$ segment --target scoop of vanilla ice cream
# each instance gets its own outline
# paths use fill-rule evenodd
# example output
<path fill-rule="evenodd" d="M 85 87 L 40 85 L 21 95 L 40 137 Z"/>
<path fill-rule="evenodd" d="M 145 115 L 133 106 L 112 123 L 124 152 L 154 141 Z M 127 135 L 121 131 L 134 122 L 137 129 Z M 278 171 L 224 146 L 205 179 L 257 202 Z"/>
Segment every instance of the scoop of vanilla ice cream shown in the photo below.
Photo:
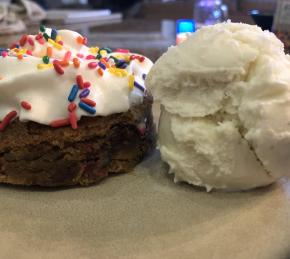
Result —
<path fill-rule="evenodd" d="M 282 176 L 290 173 L 290 57 L 284 53 L 283 44 L 276 38 L 274 34 L 267 31 L 262 31 L 259 27 L 240 23 L 228 22 L 202 28 L 192 35 L 182 44 L 171 48 L 156 62 L 148 76 L 146 82 L 147 87 L 157 101 L 161 102 L 162 110 L 159 126 L 159 144 L 162 158 L 170 165 L 170 172 L 175 173 L 175 181 L 185 181 L 195 185 L 206 187 L 208 191 L 212 189 L 244 190 L 270 184 Z"/>

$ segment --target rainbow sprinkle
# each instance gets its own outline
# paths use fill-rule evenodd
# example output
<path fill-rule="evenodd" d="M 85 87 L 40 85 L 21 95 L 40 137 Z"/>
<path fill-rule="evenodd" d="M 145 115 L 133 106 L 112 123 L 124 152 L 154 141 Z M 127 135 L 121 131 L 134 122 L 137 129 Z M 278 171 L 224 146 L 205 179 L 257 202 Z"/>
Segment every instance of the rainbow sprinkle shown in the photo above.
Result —
<path fill-rule="evenodd" d="M 70 125 L 70 121 L 69 118 L 64 118 L 66 119 L 61 119 L 52 121 L 50 124 L 51 127 L 56 128 L 57 128 Z"/>
<path fill-rule="evenodd" d="M 49 63 L 51 64 L 38 64 L 37 67 L 39 69 L 53 68 L 53 64 Z"/>
<path fill-rule="evenodd" d="M 145 92 L 145 88 L 138 83 L 139 82 L 134 81 L 134 86 L 143 92 Z"/>
<path fill-rule="evenodd" d="M 81 101 L 88 105 L 92 107 L 95 107 L 96 105 L 96 104 L 93 100 L 86 98 L 81 98 Z"/>
<path fill-rule="evenodd" d="M 76 129 L 78 128 L 77 121 L 77 117 L 75 113 L 75 111 L 71 111 L 73 112 L 69 112 L 69 121 L 72 129 Z"/>
<path fill-rule="evenodd" d="M 134 75 L 129 75 L 128 78 L 128 85 L 130 90 L 133 90 L 134 89 L 134 85 L 135 79 Z"/>
<path fill-rule="evenodd" d="M 89 88 L 91 85 L 91 83 L 89 82 L 84 82 L 84 86 L 83 84 L 84 88 Z"/>
<path fill-rule="evenodd" d="M 99 62 L 98 64 L 103 70 L 107 70 L 106 69 L 105 63 L 104 65 L 102 62 Z"/>
<path fill-rule="evenodd" d="M 84 84 L 82 75 L 77 75 L 76 77 L 76 81 L 79 88 L 82 89 L 84 88 Z"/>
<path fill-rule="evenodd" d="M 57 36 L 57 30 L 56 29 L 52 29 L 51 32 L 51 39 L 55 41 Z"/>
<path fill-rule="evenodd" d="M 96 109 L 94 108 L 82 101 L 79 102 L 79 107 L 85 111 L 91 114 L 95 114 L 96 113 Z"/>
<path fill-rule="evenodd" d="M 97 67 L 98 65 L 98 63 L 96 62 L 90 62 L 89 64 L 88 62 L 88 67 L 91 69 L 93 69 Z"/>
<path fill-rule="evenodd" d="M 4 131 L 10 122 L 17 116 L 17 112 L 16 111 L 12 111 L 10 112 L 5 116 L 0 124 L 0 131 Z"/>
<path fill-rule="evenodd" d="M 43 59 L 43 63 L 48 64 L 50 60 L 49 57 L 50 56 L 45 55 L 47 56 L 43 56 L 42 61 Z"/>
<path fill-rule="evenodd" d="M 60 50 L 62 50 L 63 46 L 62 48 L 62 44 L 61 46 L 59 43 L 57 43 L 53 40 L 49 38 L 47 41 L 57 49 Z"/>
<path fill-rule="evenodd" d="M 71 102 L 68 106 L 68 111 L 72 112 L 73 111 L 77 108 L 76 104 L 73 102 Z"/>
<path fill-rule="evenodd" d="M 70 93 L 68 97 L 68 101 L 70 102 L 74 101 L 76 97 L 79 90 L 79 87 L 77 85 L 73 85 L 73 87 L 71 89 Z"/>
<path fill-rule="evenodd" d="M 54 60 L 53 65 L 53 66 L 55 70 L 58 74 L 63 75 L 64 73 L 64 71 L 62 67 L 61 66 L 60 62 L 56 60 Z"/>
<path fill-rule="evenodd" d="M 84 98 L 88 96 L 90 94 L 90 90 L 87 88 L 85 89 L 79 94 L 79 98 Z"/>
<path fill-rule="evenodd" d="M 99 75 L 100 76 L 102 77 L 103 75 L 103 71 L 100 67 L 99 69 L 98 67 L 97 72 Z"/>
<path fill-rule="evenodd" d="M 32 107 L 31 104 L 25 101 L 23 101 L 20 103 L 23 109 L 24 108 L 26 110 L 31 110 Z"/>

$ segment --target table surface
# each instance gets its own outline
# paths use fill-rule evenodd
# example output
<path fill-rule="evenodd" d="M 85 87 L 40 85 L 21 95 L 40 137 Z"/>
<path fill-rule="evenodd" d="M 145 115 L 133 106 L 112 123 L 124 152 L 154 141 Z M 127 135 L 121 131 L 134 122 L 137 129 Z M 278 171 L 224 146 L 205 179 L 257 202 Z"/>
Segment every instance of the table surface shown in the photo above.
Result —
<path fill-rule="evenodd" d="M 242 259 L 246 258 L 261 259 L 290 259 L 290 179 L 284 178 L 270 186 L 247 192 L 226 193 L 220 192 L 205 193 L 205 191 L 186 184 L 175 184 L 171 176 L 167 174 L 167 165 L 161 161 L 159 151 L 155 152 L 128 174 L 110 177 L 98 185 L 86 188 L 65 188 L 61 189 L 23 188 L 4 185 L 0 185 L 0 258 L 11 259 L 49 259 L 68 258 L 72 259 L 107 258 L 173 258 L 204 258 Z M 159 114 L 159 106 L 156 102 L 153 111 L 157 121 Z"/>

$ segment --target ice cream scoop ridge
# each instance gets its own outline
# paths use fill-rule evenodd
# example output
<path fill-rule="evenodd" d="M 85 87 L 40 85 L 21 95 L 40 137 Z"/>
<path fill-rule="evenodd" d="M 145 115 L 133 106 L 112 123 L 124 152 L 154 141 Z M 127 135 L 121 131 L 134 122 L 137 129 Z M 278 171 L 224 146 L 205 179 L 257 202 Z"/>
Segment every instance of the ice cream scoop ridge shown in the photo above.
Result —
<path fill-rule="evenodd" d="M 77 122 L 83 116 L 106 116 L 110 114 L 125 112 L 133 105 L 142 103 L 146 91 L 144 80 L 152 65 L 151 61 L 143 56 L 131 53 L 125 49 L 118 49 L 113 52 L 109 48 L 87 47 L 87 39 L 76 32 L 65 30 L 56 30 L 41 26 L 38 35 L 25 35 L 9 49 L 0 49 L 0 122 L 0 131 L 6 127 L 12 119 L 18 118 L 22 121 L 31 121 L 55 127 L 71 124 L 73 128 L 77 128 Z"/>
<path fill-rule="evenodd" d="M 174 172 L 176 181 L 184 181 L 210 189 L 243 190 L 270 184 L 285 174 L 289 176 L 290 160 L 290 57 L 284 53 L 283 45 L 274 34 L 267 31 L 262 31 L 259 27 L 240 23 L 227 22 L 203 28 L 194 33 L 183 43 L 178 46 L 172 47 L 156 62 L 148 76 L 146 82 L 148 88 L 156 100 L 161 101 L 162 111 L 159 127 L 159 144 L 162 158 L 170 165 L 170 172 Z"/>

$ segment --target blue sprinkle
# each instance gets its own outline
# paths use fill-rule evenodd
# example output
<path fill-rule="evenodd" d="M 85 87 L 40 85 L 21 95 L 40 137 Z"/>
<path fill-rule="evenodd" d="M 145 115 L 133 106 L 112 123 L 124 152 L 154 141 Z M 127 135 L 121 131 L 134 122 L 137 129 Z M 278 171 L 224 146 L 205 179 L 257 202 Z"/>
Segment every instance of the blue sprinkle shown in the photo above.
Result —
<path fill-rule="evenodd" d="M 127 64 L 125 60 L 119 60 L 117 63 L 117 67 L 120 68 L 121 68 L 123 69 L 127 67 Z"/>
<path fill-rule="evenodd" d="M 134 86 L 143 92 L 145 92 L 145 88 L 135 81 L 134 82 Z"/>
<path fill-rule="evenodd" d="M 57 34 L 57 30 L 56 29 L 52 29 L 51 32 L 51 39 L 56 40 Z"/>
<path fill-rule="evenodd" d="M 89 89 L 84 89 L 80 94 L 79 96 L 80 98 L 84 98 L 88 96 L 90 94 L 90 90 Z"/>
<path fill-rule="evenodd" d="M 68 97 L 68 101 L 70 102 L 74 101 L 77 95 L 79 89 L 77 85 L 73 85 L 73 86 Z"/>
<path fill-rule="evenodd" d="M 101 62 L 99 62 L 98 65 L 104 70 L 106 70 L 106 66 Z"/>
<path fill-rule="evenodd" d="M 96 109 L 92 107 L 81 101 L 80 103 L 79 101 L 79 107 L 87 112 L 91 114 L 95 114 L 96 113 Z"/>
<path fill-rule="evenodd" d="M 143 81 L 144 79 L 145 81 L 147 74 L 142 74 Z"/>
<path fill-rule="evenodd" d="M 15 48 L 19 49 L 21 47 L 19 46 L 21 45 L 17 44 L 16 43 Z"/>
<path fill-rule="evenodd" d="M 119 67 L 122 69 L 124 69 L 129 65 L 125 63 L 121 66 Z"/>

